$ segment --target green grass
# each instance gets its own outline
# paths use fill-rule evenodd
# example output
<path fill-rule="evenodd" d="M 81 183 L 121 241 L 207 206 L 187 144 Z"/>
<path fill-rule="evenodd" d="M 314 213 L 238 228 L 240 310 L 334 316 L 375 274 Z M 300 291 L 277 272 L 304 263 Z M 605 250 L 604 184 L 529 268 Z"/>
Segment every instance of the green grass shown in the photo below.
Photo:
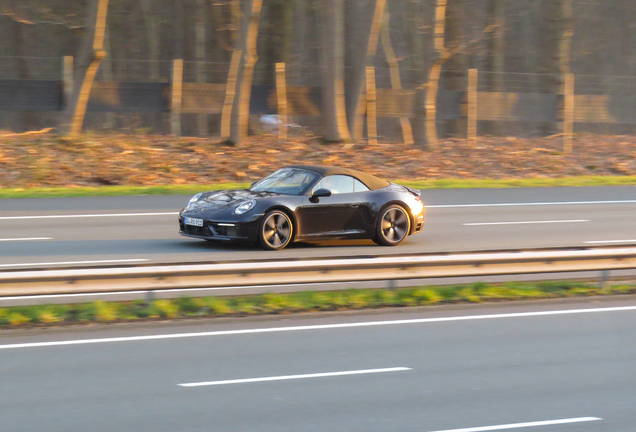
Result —
<path fill-rule="evenodd" d="M 250 183 L 217 183 L 219 184 L 196 185 L 140 186 L 67 187 L 41 188 L 0 188 L 0 198 L 29 198 L 62 197 L 161 195 L 188 195 L 207 190 L 219 190 L 226 189 L 247 188 Z M 488 179 L 444 179 L 409 181 L 396 180 L 396 183 L 420 189 L 453 189 L 486 188 L 544 187 L 568 186 L 572 187 L 581 186 L 607 186 L 636 185 L 636 176 L 581 176 L 579 177 L 548 178 L 506 179 L 502 180 Z"/>
<path fill-rule="evenodd" d="M 614 294 L 636 294 L 636 285 L 610 285 L 600 288 L 595 285 L 578 282 L 556 282 L 487 284 L 479 283 L 464 285 L 412 288 L 393 290 L 371 289 L 353 289 L 323 292 L 277 293 L 245 296 L 161 299 L 148 303 L 142 301 L 126 302 L 113 302 L 97 301 L 85 304 L 24 306 L 0 308 L 0 327 L 48 326 L 64 324 L 84 324 L 94 322 L 102 323 L 147 320 L 205 317 L 231 317 L 328 311 L 336 311 L 437 305 L 444 304 L 495 302 L 531 299 L 547 299 L 592 296 Z"/>
<path fill-rule="evenodd" d="M 492 179 L 443 179 L 412 181 L 398 181 L 398 183 L 408 186 L 420 189 L 455 189 L 478 188 L 500 188 L 531 187 L 548 187 L 567 186 L 571 187 L 590 186 L 609 186 L 636 185 L 636 176 L 577 176 L 579 177 L 545 178 L 507 179 L 498 180 Z"/>

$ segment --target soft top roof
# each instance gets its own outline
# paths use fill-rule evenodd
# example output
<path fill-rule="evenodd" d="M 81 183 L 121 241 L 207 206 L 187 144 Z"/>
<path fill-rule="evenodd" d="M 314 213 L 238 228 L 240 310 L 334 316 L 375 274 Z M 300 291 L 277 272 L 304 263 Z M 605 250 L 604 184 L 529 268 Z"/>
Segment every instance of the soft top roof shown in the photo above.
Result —
<path fill-rule="evenodd" d="M 295 165 L 288 168 L 295 168 L 315 172 L 324 177 L 332 175 L 347 175 L 356 178 L 371 190 L 381 189 L 390 185 L 389 181 L 382 179 L 366 173 L 349 169 L 333 166 L 321 166 L 299 165 Z"/>

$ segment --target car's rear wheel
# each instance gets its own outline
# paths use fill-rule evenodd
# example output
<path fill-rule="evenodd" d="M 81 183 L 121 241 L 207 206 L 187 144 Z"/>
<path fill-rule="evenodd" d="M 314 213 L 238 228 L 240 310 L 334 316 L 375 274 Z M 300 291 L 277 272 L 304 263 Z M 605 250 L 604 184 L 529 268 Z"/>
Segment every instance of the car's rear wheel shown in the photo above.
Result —
<path fill-rule="evenodd" d="M 377 244 L 387 246 L 394 246 L 399 244 L 405 240 L 410 231 L 411 221 L 405 209 L 399 205 L 390 205 L 381 212 L 376 224 L 376 235 L 374 240 Z"/>
<path fill-rule="evenodd" d="M 280 250 L 286 247 L 291 241 L 293 234 L 293 223 L 287 214 L 279 210 L 273 210 L 266 214 L 261 221 L 259 232 L 259 241 L 262 247 L 269 250 Z"/>

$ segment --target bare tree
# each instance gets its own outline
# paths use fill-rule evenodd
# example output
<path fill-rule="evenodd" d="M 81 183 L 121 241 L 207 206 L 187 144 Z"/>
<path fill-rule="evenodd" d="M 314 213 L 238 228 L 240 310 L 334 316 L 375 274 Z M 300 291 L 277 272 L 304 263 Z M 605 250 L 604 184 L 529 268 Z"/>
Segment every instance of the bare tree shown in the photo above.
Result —
<path fill-rule="evenodd" d="M 353 51 L 362 51 L 361 59 L 353 63 L 353 81 L 351 87 L 351 95 L 348 102 L 348 121 L 349 129 L 353 139 L 357 141 L 361 139 L 364 119 L 363 119 L 366 108 L 366 99 L 364 91 L 364 85 L 366 81 L 366 66 L 373 66 L 373 62 L 376 54 L 380 31 L 386 6 L 386 0 L 375 0 L 373 16 L 369 28 L 363 32 L 360 41 L 364 41 L 364 51 L 363 47 L 354 42 Z M 369 27 L 358 14 L 354 19 L 363 22 L 360 24 Z"/>
<path fill-rule="evenodd" d="M 326 142 L 339 142 L 351 140 L 347 124 L 347 117 L 345 104 L 344 79 L 344 0 L 325 0 L 325 5 L 322 32 L 323 47 L 322 54 L 322 101 L 323 135 Z"/>
<path fill-rule="evenodd" d="M 427 144 L 429 148 L 434 149 L 438 147 L 438 139 L 436 127 L 437 97 L 440 76 L 442 67 L 445 62 L 450 56 L 450 51 L 446 48 L 444 40 L 445 35 L 447 4 L 447 0 L 436 0 L 435 24 L 434 29 L 434 44 L 435 54 L 437 58 L 430 70 L 428 82 L 426 86 L 426 97 L 425 101 L 426 119 L 426 128 Z"/>
<path fill-rule="evenodd" d="M 446 90 L 457 91 L 461 92 L 466 90 L 467 66 L 467 49 L 470 44 L 465 40 L 464 29 L 468 27 L 466 20 L 465 11 L 468 5 L 466 0 L 449 0 L 447 6 L 446 12 L 445 35 L 445 49 L 450 52 L 444 64 L 444 74 L 443 85 Z M 465 136 L 466 130 L 466 118 L 443 121 L 444 135 L 459 136 Z M 490 29 L 486 29 L 486 34 L 490 33 Z M 480 35 L 478 39 L 483 39 L 484 35 Z"/>
<path fill-rule="evenodd" d="M 204 83 L 207 81 L 206 66 L 206 14 L 207 10 L 205 0 L 196 0 L 197 10 L 195 25 L 196 42 L 195 43 L 195 50 L 197 62 L 196 72 L 197 83 Z M 208 133 L 208 115 L 200 113 L 197 116 L 198 136 L 206 136 Z"/>
<path fill-rule="evenodd" d="M 150 77 L 152 81 L 157 81 L 159 80 L 160 42 L 160 36 L 158 28 L 157 17 L 156 11 L 151 4 L 151 0 L 139 0 L 141 5 L 144 20 L 146 27 L 146 37 L 148 44 L 149 51 L 148 54 L 151 61 L 150 68 Z"/>
<path fill-rule="evenodd" d="M 254 68 L 258 58 L 256 49 L 258 32 L 262 5 L 262 0 L 246 0 L 244 3 L 244 12 L 241 28 L 241 41 L 239 45 L 242 53 L 242 59 L 236 80 L 236 98 L 235 98 L 232 111 L 230 136 L 228 142 L 233 145 L 239 145 L 248 134 L 251 91 Z"/>
<path fill-rule="evenodd" d="M 87 105 L 94 79 L 100 64 L 107 54 L 104 50 L 104 42 L 106 27 L 106 21 L 108 9 L 108 0 L 90 0 L 88 7 L 87 21 L 82 38 L 82 43 L 75 67 L 73 96 L 65 111 L 60 129 L 72 135 L 76 135 L 81 132 Z"/>
<path fill-rule="evenodd" d="M 381 30 L 381 40 L 382 44 L 390 70 L 391 85 L 394 90 L 401 90 L 402 86 L 400 72 L 399 63 L 391 42 L 390 31 L 390 15 L 387 7 L 384 15 Z M 407 117 L 401 117 L 400 121 L 403 139 L 406 144 L 413 144 L 414 140 L 410 119 Z"/>
<path fill-rule="evenodd" d="M 571 16 L 571 0 L 542 0 L 542 18 L 546 24 L 544 30 L 541 34 L 540 56 L 541 92 L 558 94 L 563 91 L 564 80 L 563 73 L 569 71 L 569 50 L 572 33 L 569 29 Z M 541 134 L 546 135 L 558 132 L 555 124 L 546 124 L 541 125 Z"/>

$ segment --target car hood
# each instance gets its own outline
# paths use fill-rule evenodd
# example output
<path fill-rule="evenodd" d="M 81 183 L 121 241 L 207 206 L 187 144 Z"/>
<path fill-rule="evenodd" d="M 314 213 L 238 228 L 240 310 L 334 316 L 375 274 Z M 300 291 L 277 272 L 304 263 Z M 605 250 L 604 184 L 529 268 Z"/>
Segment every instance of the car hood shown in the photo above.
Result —
<path fill-rule="evenodd" d="M 280 195 L 276 193 L 266 192 L 256 192 L 245 189 L 231 190 L 214 191 L 203 193 L 197 202 L 189 204 L 184 210 L 189 212 L 192 211 L 218 212 L 230 208 L 234 208 L 244 201 L 257 200 Z"/>

